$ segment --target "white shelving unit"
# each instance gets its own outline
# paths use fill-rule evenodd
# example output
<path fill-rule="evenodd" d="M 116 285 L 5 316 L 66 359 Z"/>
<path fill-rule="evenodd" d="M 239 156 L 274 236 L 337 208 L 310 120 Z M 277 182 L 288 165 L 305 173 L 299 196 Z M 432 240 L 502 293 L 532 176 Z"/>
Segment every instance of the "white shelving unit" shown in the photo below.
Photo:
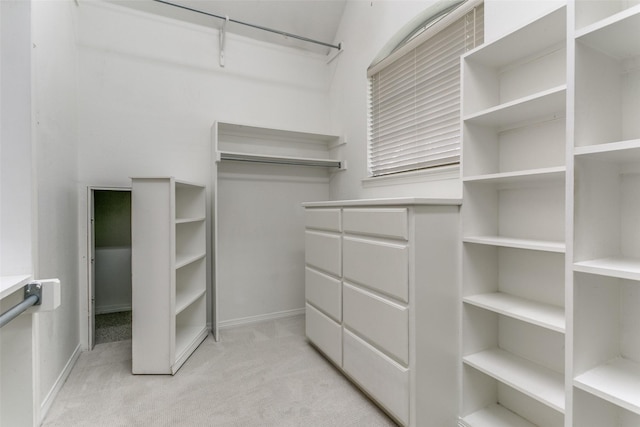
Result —
<path fill-rule="evenodd" d="M 575 45 L 575 122 L 573 146 L 575 173 L 574 223 L 573 280 L 573 413 L 574 425 L 623 427 L 640 425 L 640 226 L 637 218 L 640 207 L 640 75 L 640 4 L 636 1 L 580 1 L 575 3 L 576 25 L 573 41 Z"/>
<path fill-rule="evenodd" d="M 567 80 L 566 7 L 561 7 L 509 34 L 464 55 L 462 60 L 463 160 L 462 164 L 463 190 L 462 354 L 463 380 L 461 426 L 563 426 L 565 405 L 565 251 L 566 109 Z"/>
<path fill-rule="evenodd" d="M 132 270 L 133 278 L 132 373 L 137 374 L 175 374 L 182 365 L 207 335 L 206 318 L 206 187 L 175 180 L 172 176 L 157 178 L 132 178 Z"/>
<path fill-rule="evenodd" d="M 339 149 L 343 144 L 339 136 L 252 126 L 220 122 L 216 122 L 214 126 L 214 138 L 216 161 L 238 161 L 259 163 L 323 167 L 340 170 L 346 169 L 345 164 L 339 157 Z"/>

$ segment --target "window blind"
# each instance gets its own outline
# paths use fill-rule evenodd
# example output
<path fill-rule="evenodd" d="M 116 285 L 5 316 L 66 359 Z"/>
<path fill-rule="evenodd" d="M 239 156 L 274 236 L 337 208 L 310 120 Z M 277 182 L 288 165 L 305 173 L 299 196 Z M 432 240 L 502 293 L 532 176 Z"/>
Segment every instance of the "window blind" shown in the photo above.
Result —
<path fill-rule="evenodd" d="M 369 165 L 371 177 L 458 163 L 460 154 L 460 55 L 483 42 L 484 28 L 484 6 L 475 1 L 475 7 L 464 4 L 458 7 L 467 9 L 453 11 L 463 15 L 452 22 L 446 21 L 444 26 L 433 25 L 411 41 L 417 45 L 377 70 L 369 78 Z"/>

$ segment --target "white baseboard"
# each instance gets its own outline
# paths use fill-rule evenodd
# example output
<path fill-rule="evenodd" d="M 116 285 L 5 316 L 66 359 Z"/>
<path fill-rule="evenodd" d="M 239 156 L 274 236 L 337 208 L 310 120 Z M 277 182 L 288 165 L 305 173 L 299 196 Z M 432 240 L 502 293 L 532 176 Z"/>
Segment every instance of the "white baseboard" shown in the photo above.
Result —
<path fill-rule="evenodd" d="M 219 322 L 218 327 L 221 329 L 237 326 L 277 319 L 295 316 L 300 315 L 305 313 L 305 308 L 301 308 L 299 309 L 295 309 L 271 313 L 247 317 L 227 320 Z"/>
<path fill-rule="evenodd" d="M 81 347 L 79 343 L 78 345 L 67 362 L 64 368 L 58 377 L 47 395 L 41 403 L 40 413 L 41 421 L 44 420 L 54 401 L 71 372 L 81 353 Z"/>
<path fill-rule="evenodd" d="M 121 304 L 119 305 L 113 305 L 97 307 L 95 309 L 95 315 L 112 313 L 129 311 L 133 310 L 131 304 Z"/>

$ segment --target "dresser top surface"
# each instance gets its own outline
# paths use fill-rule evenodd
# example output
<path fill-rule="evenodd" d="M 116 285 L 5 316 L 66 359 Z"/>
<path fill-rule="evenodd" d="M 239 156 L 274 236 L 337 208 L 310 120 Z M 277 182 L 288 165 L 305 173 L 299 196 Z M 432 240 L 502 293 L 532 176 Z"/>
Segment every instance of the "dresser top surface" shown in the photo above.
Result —
<path fill-rule="evenodd" d="M 306 208 L 333 207 L 372 206 L 405 206 L 428 205 L 462 205 L 462 199 L 456 198 L 430 198 L 408 197 L 404 197 L 402 198 L 386 198 L 366 199 L 344 200 L 326 201 L 306 202 L 301 205 Z"/>

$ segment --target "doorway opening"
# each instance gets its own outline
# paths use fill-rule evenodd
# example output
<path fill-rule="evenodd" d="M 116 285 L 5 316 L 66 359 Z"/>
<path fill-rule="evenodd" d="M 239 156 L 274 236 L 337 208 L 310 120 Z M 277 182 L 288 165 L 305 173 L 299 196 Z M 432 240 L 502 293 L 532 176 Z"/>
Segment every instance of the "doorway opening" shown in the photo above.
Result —
<path fill-rule="evenodd" d="M 89 279 L 89 349 L 98 344 L 131 339 L 132 306 L 131 241 L 131 188 L 90 188 L 90 232 L 89 247 L 90 252 Z"/>

